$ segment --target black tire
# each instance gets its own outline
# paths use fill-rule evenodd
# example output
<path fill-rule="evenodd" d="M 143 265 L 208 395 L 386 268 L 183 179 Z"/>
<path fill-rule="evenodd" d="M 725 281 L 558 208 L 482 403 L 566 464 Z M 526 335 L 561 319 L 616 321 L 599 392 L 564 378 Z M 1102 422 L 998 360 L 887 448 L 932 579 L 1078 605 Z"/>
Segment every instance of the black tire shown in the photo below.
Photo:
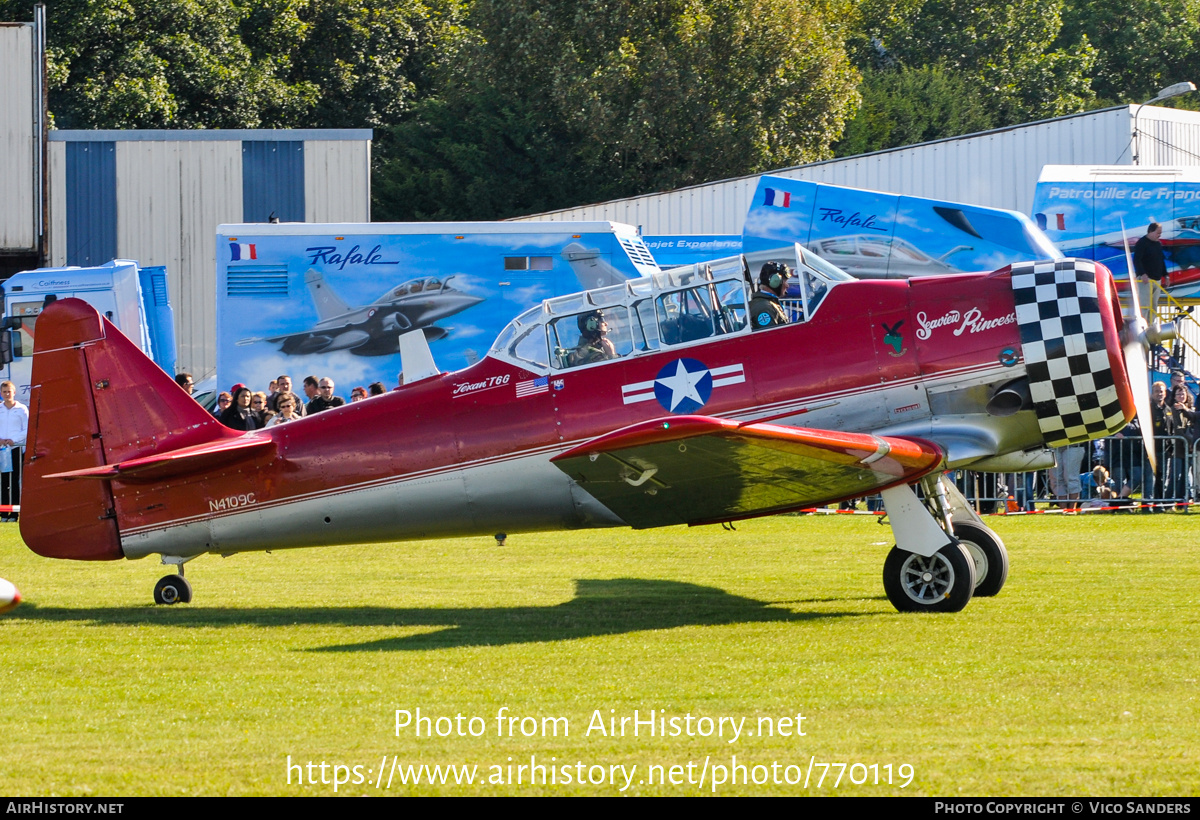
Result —
<path fill-rule="evenodd" d="M 883 577 L 884 587 L 889 600 L 899 612 L 959 612 L 971 601 L 975 586 L 975 564 L 965 548 L 957 543 L 941 548 L 934 556 L 927 558 L 894 546 L 884 564 Z"/>
<path fill-rule="evenodd" d="M 171 605 L 177 603 L 189 603 L 192 599 L 192 590 L 190 584 L 184 577 L 177 575 L 168 575 L 160 579 L 156 584 L 154 590 L 154 600 L 156 604 Z"/>
<path fill-rule="evenodd" d="M 954 523 L 954 534 L 968 551 L 976 566 L 976 585 L 973 596 L 980 597 L 989 597 L 997 595 L 1006 583 L 1009 570 L 1009 559 L 1005 546 L 997 534 L 989 528 L 972 522 Z"/>

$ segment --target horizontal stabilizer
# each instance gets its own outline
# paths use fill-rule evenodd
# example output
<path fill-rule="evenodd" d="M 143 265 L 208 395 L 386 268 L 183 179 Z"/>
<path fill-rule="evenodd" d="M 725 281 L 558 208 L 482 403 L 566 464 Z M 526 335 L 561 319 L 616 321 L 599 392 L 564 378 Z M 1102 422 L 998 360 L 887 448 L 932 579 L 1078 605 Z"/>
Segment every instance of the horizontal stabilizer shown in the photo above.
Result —
<path fill-rule="evenodd" d="M 704 416 L 675 416 L 639 423 L 589 441 L 551 459 L 589 493 L 636 529 L 683 523 L 702 524 L 788 511 L 877 492 L 881 489 L 914 480 L 938 468 L 944 457 L 939 446 L 921 439 L 838 432 L 758 423 L 744 423 Z"/>
<path fill-rule="evenodd" d="M 151 481 L 209 471 L 248 458 L 258 456 L 274 457 L 276 443 L 268 438 L 240 438 L 221 440 L 117 463 L 59 473 L 47 474 L 44 478 L 76 479 L 85 478 L 116 479 L 128 482 Z"/>

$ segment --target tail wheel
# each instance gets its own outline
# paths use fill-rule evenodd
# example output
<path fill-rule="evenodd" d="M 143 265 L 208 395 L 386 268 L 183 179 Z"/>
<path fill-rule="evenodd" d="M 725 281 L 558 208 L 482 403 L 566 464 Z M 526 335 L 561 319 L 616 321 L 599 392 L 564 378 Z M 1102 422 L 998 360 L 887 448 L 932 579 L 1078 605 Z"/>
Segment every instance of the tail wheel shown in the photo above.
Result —
<path fill-rule="evenodd" d="M 192 599 L 192 591 L 190 583 L 183 577 L 179 575 L 168 575 L 160 579 L 154 587 L 154 600 L 156 604 L 172 605 L 176 603 L 190 603 Z"/>
<path fill-rule="evenodd" d="M 953 526 L 955 536 L 967 550 L 975 565 L 976 575 L 975 597 L 989 597 L 998 594 L 1006 582 L 1009 569 L 1009 560 L 1005 546 L 997 534 L 989 528 L 972 522 L 956 522 Z"/>
<path fill-rule="evenodd" d="M 976 583 L 974 562 L 964 547 L 955 543 L 944 547 L 932 556 L 925 557 L 894 546 L 884 564 L 883 577 L 884 587 L 889 600 L 899 612 L 960 612 L 972 598 Z"/>

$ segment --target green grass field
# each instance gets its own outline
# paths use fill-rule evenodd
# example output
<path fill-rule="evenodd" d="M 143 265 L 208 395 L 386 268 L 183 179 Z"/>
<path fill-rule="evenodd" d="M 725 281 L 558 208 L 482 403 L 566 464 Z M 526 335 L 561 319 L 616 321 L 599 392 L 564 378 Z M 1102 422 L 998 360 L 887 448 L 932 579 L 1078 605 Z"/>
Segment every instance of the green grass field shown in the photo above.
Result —
<path fill-rule="evenodd" d="M 3 695 L 0 788 L 5 795 L 333 795 L 336 773 L 339 794 L 691 794 L 715 791 L 719 794 L 974 795 L 1194 795 L 1200 792 L 1200 519 L 1193 515 L 988 518 L 1008 544 L 1013 568 L 1004 592 L 953 615 L 899 615 L 884 598 L 879 574 L 892 534 L 869 517 L 785 517 L 744 522 L 734 533 L 715 528 L 516 535 L 503 547 L 477 539 L 200 558 L 187 566 L 196 602 L 168 608 L 150 605 L 152 585 L 166 570 L 151 561 L 88 564 L 42 559 L 25 550 L 14 525 L 0 527 L 0 575 L 19 585 L 27 603 L 0 619 Z M 680 719 L 678 736 L 604 735 L 588 728 L 594 717 L 632 717 L 634 710 Z M 476 766 L 474 785 L 400 783 L 410 764 Z M 415 737 L 411 725 L 396 732 L 396 709 L 427 716 L 462 717 L 463 736 Z M 535 720 L 509 724 L 516 737 L 497 737 L 498 711 Z M 531 756 L 553 783 L 528 782 Z M 702 737 L 709 718 L 725 735 Z M 546 718 L 566 718 L 552 737 Z"/>

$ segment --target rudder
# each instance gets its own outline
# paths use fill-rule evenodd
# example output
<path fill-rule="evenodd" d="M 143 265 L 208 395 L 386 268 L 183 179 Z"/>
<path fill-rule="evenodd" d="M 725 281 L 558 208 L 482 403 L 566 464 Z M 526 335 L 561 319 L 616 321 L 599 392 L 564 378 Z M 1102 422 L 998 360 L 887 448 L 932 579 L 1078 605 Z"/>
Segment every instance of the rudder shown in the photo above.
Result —
<path fill-rule="evenodd" d="M 25 454 L 20 527 L 24 542 L 38 555 L 79 560 L 110 560 L 122 558 L 117 509 L 110 480 L 69 481 L 45 475 L 87 469 L 238 435 L 219 424 L 165 373 L 87 303 L 76 299 L 63 299 L 50 304 L 38 317 L 31 382 L 30 421 Z"/>

